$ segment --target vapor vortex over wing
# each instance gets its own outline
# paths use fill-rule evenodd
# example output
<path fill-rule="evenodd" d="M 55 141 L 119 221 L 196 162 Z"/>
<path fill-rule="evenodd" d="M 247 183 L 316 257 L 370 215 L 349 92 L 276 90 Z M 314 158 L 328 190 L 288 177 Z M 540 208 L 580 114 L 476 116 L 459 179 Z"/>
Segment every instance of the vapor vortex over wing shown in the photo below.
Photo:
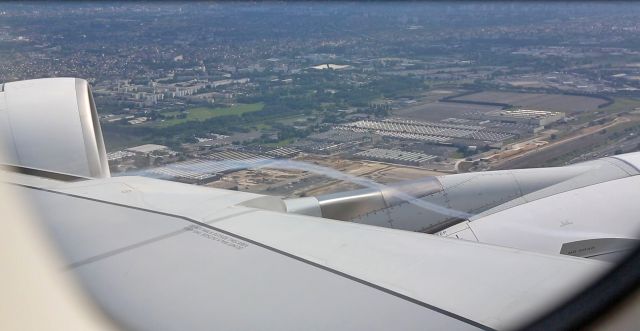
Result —
<path fill-rule="evenodd" d="M 454 225 L 470 221 L 505 206 L 528 202 L 559 193 L 637 174 L 637 170 L 620 159 L 610 158 L 567 167 L 511 170 L 429 177 L 385 185 L 366 178 L 355 176 L 323 166 L 293 160 L 255 158 L 248 160 L 208 160 L 200 159 L 197 163 L 181 162 L 165 165 L 160 168 L 202 174 L 250 169 L 270 168 L 305 171 L 356 184 L 366 188 L 356 190 L 322 195 L 314 197 L 295 198 L 276 201 L 272 197 L 257 199 L 251 203 L 262 208 L 287 212 L 428 233 L 438 233 Z M 120 175 L 138 175 L 160 178 L 168 177 L 156 168 Z"/>
<path fill-rule="evenodd" d="M 434 190 L 428 185 L 426 185 L 427 180 L 422 180 L 426 187 L 422 188 L 420 184 L 404 185 L 384 185 L 363 177 L 356 176 L 330 168 L 314 164 L 299 161 L 282 159 L 265 159 L 252 159 L 251 161 L 235 160 L 200 160 L 197 166 L 187 163 L 181 163 L 165 165 L 163 168 L 186 171 L 193 173 L 207 174 L 212 169 L 224 169 L 224 171 L 231 171 L 247 169 L 255 169 L 270 168 L 288 170 L 295 170 L 306 171 L 331 178 L 360 185 L 375 191 L 386 192 L 388 200 L 394 199 L 400 201 L 388 201 L 391 203 L 406 202 L 426 210 L 429 210 L 451 218 L 467 219 L 473 215 L 426 201 L 418 199 Z M 121 175 L 139 175 L 157 178 L 165 178 L 169 177 L 156 172 L 152 169 L 131 173 L 126 173 Z"/>

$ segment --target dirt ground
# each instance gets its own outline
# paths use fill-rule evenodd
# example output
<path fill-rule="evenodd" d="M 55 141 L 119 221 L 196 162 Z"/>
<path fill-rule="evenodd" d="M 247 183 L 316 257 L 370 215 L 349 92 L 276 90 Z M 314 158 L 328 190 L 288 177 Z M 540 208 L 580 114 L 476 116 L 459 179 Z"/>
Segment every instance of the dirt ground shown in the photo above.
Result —
<path fill-rule="evenodd" d="M 502 109 L 501 107 L 495 106 L 478 105 L 446 102 L 438 102 L 419 103 L 397 110 L 393 111 L 393 115 L 399 117 L 410 119 L 428 121 L 437 121 L 453 117 L 459 117 L 463 114 L 476 111 L 485 112 Z"/>
<path fill-rule="evenodd" d="M 606 100 L 592 97 L 564 95 L 560 94 L 525 93 L 505 92 L 490 92 L 486 91 L 455 98 L 458 100 L 505 103 L 523 107 L 528 107 L 536 109 L 569 112 L 567 113 L 591 111 L 596 110 L 598 106 L 607 102 Z"/>

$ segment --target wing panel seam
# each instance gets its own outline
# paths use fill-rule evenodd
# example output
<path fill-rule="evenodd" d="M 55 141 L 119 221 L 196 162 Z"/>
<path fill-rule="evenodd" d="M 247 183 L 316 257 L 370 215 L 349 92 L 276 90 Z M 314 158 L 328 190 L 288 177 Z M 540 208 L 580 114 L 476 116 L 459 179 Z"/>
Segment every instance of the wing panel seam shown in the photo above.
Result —
<path fill-rule="evenodd" d="M 287 257 L 323 270 L 348 279 L 404 300 L 465 323 L 483 330 L 495 330 L 495 329 L 451 312 L 381 286 L 320 264 L 313 262 L 276 248 L 219 228 L 203 222 L 192 219 L 188 217 L 134 206 L 77 195 L 28 185 L 13 183 L 8 184 L 30 189 L 47 192 L 90 201 L 108 204 L 125 208 L 133 209 L 161 215 L 180 219 L 228 235 Z"/>

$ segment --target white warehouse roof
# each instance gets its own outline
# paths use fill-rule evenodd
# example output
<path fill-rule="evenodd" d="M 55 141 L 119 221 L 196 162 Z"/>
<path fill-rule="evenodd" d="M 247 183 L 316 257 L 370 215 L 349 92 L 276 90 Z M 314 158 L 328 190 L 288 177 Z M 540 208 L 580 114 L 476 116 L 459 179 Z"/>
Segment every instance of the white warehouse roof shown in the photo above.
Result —
<path fill-rule="evenodd" d="M 166 146 L 154 144 L 144 144 L 146 145 L 142 145 L 126 149 L 128 151 L 140 153 L 150 153 L 154 151 L 165 150 L 169 148 Z"/>

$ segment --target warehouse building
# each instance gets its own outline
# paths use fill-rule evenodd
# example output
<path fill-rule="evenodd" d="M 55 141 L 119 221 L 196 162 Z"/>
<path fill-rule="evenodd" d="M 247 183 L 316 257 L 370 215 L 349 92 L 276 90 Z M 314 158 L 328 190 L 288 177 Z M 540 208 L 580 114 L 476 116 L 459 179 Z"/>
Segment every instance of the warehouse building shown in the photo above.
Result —
<path fill-rule="evenodd" d="M 147 156 L 155 152 L 160 152 L 160 151 L 164 152 L 169 150 L 167 146 L 160 145 L 154 144 L 144 144 L 146 145 L 142 145 L 126 149 L 126 151 L 134 153 L 137 155 L 140 155 Z"/>
<path fill-rule="evenodd" d="M 524 109 L 519 109 L 517 110 L 501 110 L 488 112 L 484 114 L 484 118 L 488 120 L 512 123 L 520 123 L 538 126 L 545 126 L 563 120 L 566 115 L 562 112 L 558 112 Z"/>
<path fill-rule="evenodd" d="M 358 158 L 400 164 L 422 166 L 435 160 L 437 156 L 414 152 L 409 152 L 398 150 L 375 148 L 372 149 L 357 153 L 354 155 Z"/>

